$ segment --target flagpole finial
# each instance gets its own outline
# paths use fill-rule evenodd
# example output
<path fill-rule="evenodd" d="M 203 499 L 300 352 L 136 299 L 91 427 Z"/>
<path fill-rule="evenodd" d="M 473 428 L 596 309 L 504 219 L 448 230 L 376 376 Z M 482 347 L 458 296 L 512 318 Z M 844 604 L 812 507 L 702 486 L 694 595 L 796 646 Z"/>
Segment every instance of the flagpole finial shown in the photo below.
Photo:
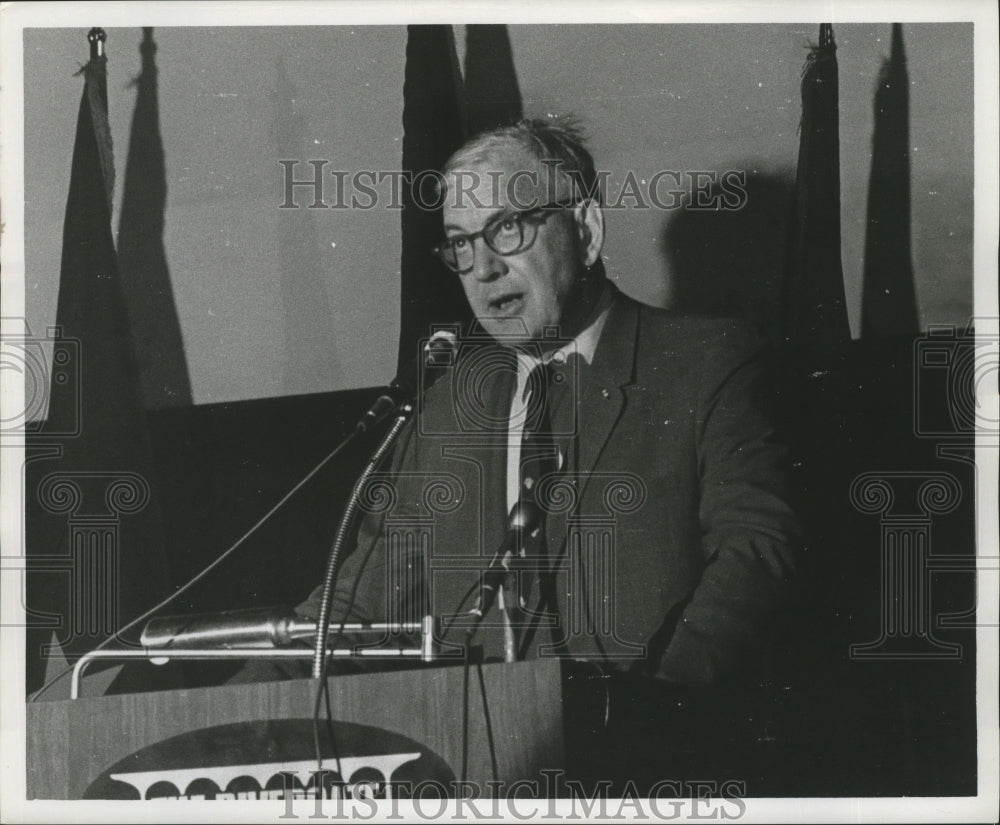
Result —
<path fill-rule="evenodd" d="M 822 23 L 820 26 L 820 40 L 819 44 L 821 47 L 828 48 L 834 45 L 834 36 L 832 23 Z"/>
<path fill-rule="evenodd" d="M 87 37 L 90 44 L 90 59 L 93 60 L 105 56 L 104 47 L 107 37 L 106 33 L 101 27 L 95 27 L 90 30 Z"/>

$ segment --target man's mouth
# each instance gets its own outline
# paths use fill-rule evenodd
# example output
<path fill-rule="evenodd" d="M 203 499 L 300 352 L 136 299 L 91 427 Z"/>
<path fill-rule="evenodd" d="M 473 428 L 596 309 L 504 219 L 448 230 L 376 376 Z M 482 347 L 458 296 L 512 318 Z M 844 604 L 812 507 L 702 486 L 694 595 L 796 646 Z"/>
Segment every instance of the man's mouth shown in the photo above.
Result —
<path fill-rule="evenodd" d="M 523 307 L 524 301 L 524 297 L 523 293 L 509 293 L 490 300 L 489 305 L 490 310 L 499 314 L 505 315 L 518 314 Z"/>

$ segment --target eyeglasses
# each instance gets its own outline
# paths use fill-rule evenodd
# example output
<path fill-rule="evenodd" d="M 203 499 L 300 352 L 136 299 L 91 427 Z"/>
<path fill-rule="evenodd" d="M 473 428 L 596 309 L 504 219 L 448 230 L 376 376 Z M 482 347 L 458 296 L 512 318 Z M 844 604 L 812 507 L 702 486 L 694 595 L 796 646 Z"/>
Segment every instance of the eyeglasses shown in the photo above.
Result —
<path fill-rule="evenodd" d="M 538 226 L 554 211 L 574 206 L 576 201 L 555 201 L 526 210 L 502 214 L 489 222 L 479 231 L 471 234 L 455 235 L 430 250 L 438 256 L 448 268 L 459 274 L 465 274 L 473 269 L 475 256 L 474 241 L 481 236 L 490 249 L 502 256 L 514 255 L 529 248 L 535 240 Z"/>

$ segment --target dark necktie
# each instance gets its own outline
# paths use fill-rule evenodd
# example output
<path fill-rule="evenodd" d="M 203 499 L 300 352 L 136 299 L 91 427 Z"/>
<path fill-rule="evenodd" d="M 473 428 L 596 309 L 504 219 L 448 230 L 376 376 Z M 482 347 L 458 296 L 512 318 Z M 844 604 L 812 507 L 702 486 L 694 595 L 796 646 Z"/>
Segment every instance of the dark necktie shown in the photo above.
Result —
<path fill-rule="evenodd" d="M 519 499 L 537 504 L 537 485 L 540 478 L 559 469 L 558 450 L 554 437 L 552 422 L 553 389 L 552 384 L 553 370 L 548 364 L 540 364 L 532 369 L 525 386 L 523 400 L 526 400 L 524 426 L 522 434 L 519 480 Z"/>
<path fill-rule="evenodd" d="M 523 609 L 534 578 L 530 568 L 546 555 L 545 538 L 545 511 L 541 508 L 537 497 L 539 480 L 559 470 L 559 454 L 551 425 L 552 385 L 553 370 L 547 365 L 539 364 L 529 374 L 522 399 L 524 417 L 519 468 L 518 505 L 538 508 L 538 526 L 520 540 L 521 570 L 515 566 L 513 575 L 507 578 L 504 588 L 504 606 L 512 625 L 515 646 L 520 646 L 519 631 L 523 626 L 525 615 Z"/>

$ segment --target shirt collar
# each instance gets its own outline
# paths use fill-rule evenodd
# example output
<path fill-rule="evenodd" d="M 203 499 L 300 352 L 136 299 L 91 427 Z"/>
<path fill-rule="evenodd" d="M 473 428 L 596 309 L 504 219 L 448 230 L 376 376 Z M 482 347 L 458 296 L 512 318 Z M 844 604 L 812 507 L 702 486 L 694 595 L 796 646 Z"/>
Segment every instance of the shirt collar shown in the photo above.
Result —
<path fill-rule="evenodd" d="M 576 336 L 561 347 L 544 355 L 540 361 L 536 354 L 517 349 L 518 371 L 522 376 L 527 374 L 540 363 L 547 364 L 554 360 L 558 363 L 565 363 L 569 356 L 574 353 L 582 357 L 588 366 L 592 363 L 600 337 L 605 326 L 612 302 L 613 292 L 609 285 L 605 284 L 588 322 Z"/>

